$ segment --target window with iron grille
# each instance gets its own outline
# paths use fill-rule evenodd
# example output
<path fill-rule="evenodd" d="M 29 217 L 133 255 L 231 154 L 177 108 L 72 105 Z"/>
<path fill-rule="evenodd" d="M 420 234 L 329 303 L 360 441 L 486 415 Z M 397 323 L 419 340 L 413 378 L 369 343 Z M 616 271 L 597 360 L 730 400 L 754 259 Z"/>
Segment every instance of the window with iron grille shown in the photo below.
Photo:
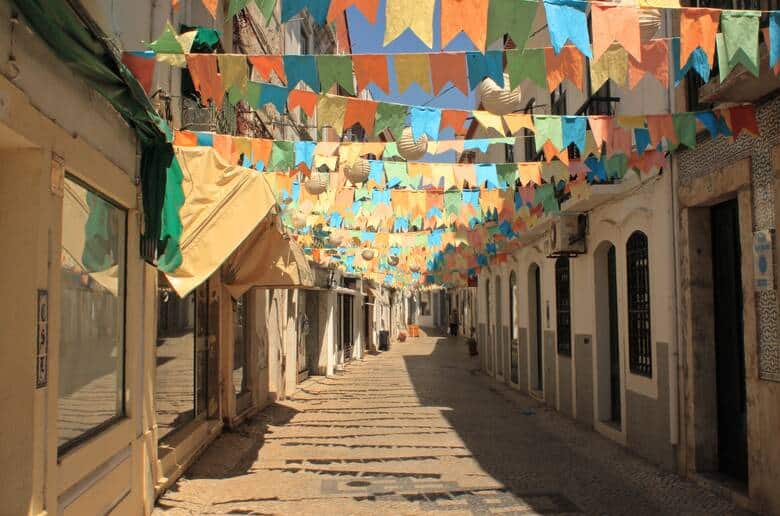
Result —
<path fill-rule="evenodd" d="M 555 267 L 556 309 L 557 345 L 558 354 L 571 355 L 571 316 L 570 293 L 570 266 L 568 257 L 560 257 L 556 260 Z"/>
<path fill-rule="evenodd" d="M 627 265 L 629 364 L 631 372 L 648 377 L 652 377 L 651 333 L 650 328 L 650 291 L 648 245 L 648 240 L 646 235 L 640 231 L 635 231 L 628 240 L 626 245 Z"/>

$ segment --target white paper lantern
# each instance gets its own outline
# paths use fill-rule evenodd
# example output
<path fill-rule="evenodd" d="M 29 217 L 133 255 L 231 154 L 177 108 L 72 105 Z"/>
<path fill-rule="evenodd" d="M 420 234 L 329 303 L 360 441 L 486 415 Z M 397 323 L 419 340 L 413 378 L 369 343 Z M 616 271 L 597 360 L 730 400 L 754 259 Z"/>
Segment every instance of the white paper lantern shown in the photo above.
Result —
<path fill-rule="evenodd" d="M 522 109 L 522 93 L 519 86 L 514 89 L 510 89 L 510 83 L 508 74 L 504 74 L 504 87 L 499 87 L 493 79 L 489 78 L 484 79 L 480 84 L 478 88 L 478 95 L 481 100 L 482 107 L 489 112 L 500 115 L 508 114 Z"/>
<path fill-rule="evenodd" d="M 344 239 L 344 237 L 342 233 L 338 233 L 334 232 L 330 234 L 329 239 L 329 243 L 334 247 L 338 247 L 343 243 Z"/>
<path fill-rule="evenodd" d="M 405 159 L 410 161 L 419 159 L 423 157 L 427 151 L 428 145 L 428 140 L 426 135 L 422 135 L 418 140 L 414 140 L 412 131 L 410 127 L 408 127 L 403 130 L 400 138 L 398 139 L 397 144 L 398 153 Z"/>
<path fill-rule="evenodd" d="M 306 181 L 304 185 L 306 189 L 310 194 L 314 195 L 318 195 L 326 191 L 329 183 L 329 175 L 326 173 L 316 172 L 312 172 L 308 179 Z"/>
<path fill-rule="evenodd" d="M 370 174 L 370 161 L 360 158 L 353 163 L 344 166 L 344 173 L 347 179 L 351 181 L 354 184 L 366 182 Z"/>
<path fill-rule="evenodd" d="M 419 265 L 415 264 L 412 264 L 410 267 L 410 271 L 414 273 L 420 272 L 421 269 Z"/>
<path fill-rule="evenodd" d="M 306 226 L 306 215 L 300 211 L 296 211 L 292 216 L 292 222 L 294 227 L 299 229 Z"/>
<path fill-rule="evenodd" d="M 394 266 L 398 265 L 399 261 L 399 257 L 395 255 L 390 255 L 389 257 L 388 255 L 387 261 L 389 265 Z"/>
<path fill-rule="evenodd" d="M 370 249 L 364 249 L 361 254 L 362 258 L 367 261 L 373 260 L 374 256 L 374 250 Z"/>

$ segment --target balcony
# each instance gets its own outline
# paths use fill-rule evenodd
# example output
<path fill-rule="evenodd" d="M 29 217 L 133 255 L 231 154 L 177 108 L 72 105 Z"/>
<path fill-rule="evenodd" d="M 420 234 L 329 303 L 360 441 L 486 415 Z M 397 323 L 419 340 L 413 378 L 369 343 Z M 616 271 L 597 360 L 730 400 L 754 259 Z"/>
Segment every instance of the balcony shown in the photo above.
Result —
<path fill-rule="evenodd" d="M 699 90 L 699 102 L 703 104 L 755 102 L 766 97 L 780 88 L 780 80 L 769 67 L 769 52 L 765 44 L 761 43 L 759 49 L 759 70 L 760 76 L 756 77 L 740 65 L 734 68 L 722 84 L 717 76 L 712 77 L 708 83 L 701 86 Z"/>
<path fill-rule="evenodd" d="M 221 109 L 217 110 L 213 104 L 208 107 L 202 107 L 197 100 L 185 97 L 182 100 L 181 126 L 183 130 L 213 132 L 232 135 L 236 134 L 237 120 L 236 109 L 225 99 Z"/>

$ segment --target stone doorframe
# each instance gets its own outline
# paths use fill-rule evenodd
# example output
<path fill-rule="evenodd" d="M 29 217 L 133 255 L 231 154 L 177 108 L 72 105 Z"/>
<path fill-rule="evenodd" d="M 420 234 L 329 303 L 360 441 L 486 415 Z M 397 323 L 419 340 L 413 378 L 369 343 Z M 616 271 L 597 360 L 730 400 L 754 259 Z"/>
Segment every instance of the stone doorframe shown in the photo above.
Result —
<path fill-rule="evenodd" d="M 736 198 L 738 204 L 742 278 L 746 389 L 749 408 L 756 396 L 756 384 L 759 380 L 759 357 L 756 296 L 753 283 L 753 259 L 752 246 L 753 224 L 753 203 L 751 187 L 751 158 L 743 158 L 709 174 L 693 178 L 681 184 L 677 190 L 680 205 L 679 268 L 681 293 L 679 305 L 680 343 L 680 381 L 681 461 L 684 471 L 690 474 L 717 472 L 718 468 L 716 371 L 713 312 L 714 308 L 713 293 L 710 208 L 719 203 Z M 757 426 L 750 420 L 758 416 L 748 411 L 748 456 L 756 452 L 751 443 L 758 443 Z M 753 461 L 749 459 L 751 470 Z"/>

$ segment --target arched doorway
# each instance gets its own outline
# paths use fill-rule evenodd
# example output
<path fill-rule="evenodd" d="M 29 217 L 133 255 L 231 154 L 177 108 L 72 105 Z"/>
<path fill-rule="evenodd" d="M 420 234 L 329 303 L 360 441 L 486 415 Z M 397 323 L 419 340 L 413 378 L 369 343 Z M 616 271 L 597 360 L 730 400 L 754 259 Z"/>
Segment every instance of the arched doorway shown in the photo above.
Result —
<path fill-rule="evenodd" d="M 501 300 L 502 292 L 500 276 L 496 275 L 495 278 L 495 328 L 493 340 L 493 351 L 496 366 L 495 371 L 495 376 L 500 379 L 504 379 L 504 354 L 503 331 L 502 304 Z"/>
<path fill-rule="evenodd" d="M 541 271 L 539 265 L 534 263 L 529 267 L 528 278 L 528 298 L 529 320 L 529 347 L 531 388 L 537 391 L 543 391 L 543 336 L 541 298 Z"/>
<path fill-rule="evenodd" d="M 596 330 L 598 417 L 599 421 L 608 422 L 620 427 L 622 420 L 621 385 L 622 381 L 621 360 L 619 345 L 619 319 L 617 293 L 616 252 L 615 246 L 610 241 L 604 241 L 598 245 L 594 254 Z"/>
<path fill-rule="evenodd" d="M 517 279 L 515 271 L 511 271 L 509 281 L 509 320 L 510 342 L 510 381 L 516 384 L 520 381 L 518 372 L 519 364 L 519 344 L 518 309 L 518 305 Z"/>

